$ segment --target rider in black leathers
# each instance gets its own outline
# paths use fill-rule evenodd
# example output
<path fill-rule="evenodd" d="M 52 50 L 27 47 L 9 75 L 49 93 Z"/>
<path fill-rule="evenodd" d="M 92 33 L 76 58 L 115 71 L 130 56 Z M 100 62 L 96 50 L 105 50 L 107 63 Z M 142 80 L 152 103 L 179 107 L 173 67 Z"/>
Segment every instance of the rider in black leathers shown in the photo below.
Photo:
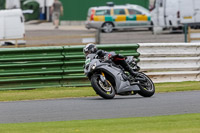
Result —
<path fill-rule="evenodd" d="M 116 65 L 119 65 L 123 67 L 125 71 L 128 71 L 131 75 L 135 77 L 136 75 L 137 77 L 137 73 L 132 70 L 130 66 L 129 66 L 125 60 L 125 57 L 121 55 L 117 54 L 114 52 L 109 52 L 101 50 L 98 50 L 95 44 L 89 43 L 91 44 L 87 44 L 83 50 L 83 51 L 86 57 L 89 54 L 94 53 L 92 54 L 97 54 L 99 58 L 105 58 L 103 59 L 107 60 L 111 59 Z"/>

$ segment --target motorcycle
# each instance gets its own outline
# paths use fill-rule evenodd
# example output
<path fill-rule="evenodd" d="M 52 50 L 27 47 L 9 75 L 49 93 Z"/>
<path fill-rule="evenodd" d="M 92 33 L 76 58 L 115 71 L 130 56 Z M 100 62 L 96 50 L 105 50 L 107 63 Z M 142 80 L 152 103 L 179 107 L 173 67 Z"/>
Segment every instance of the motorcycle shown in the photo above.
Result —
<path fill-rule="evenodd" d="M 138 94 L 144 97 L 149 97 L 153 96 L 155 92 L 155 88 L 154 84 L 150 78 L 148 76 L 141 72 L 139 72 L 139 68 L 133 56 L 127 56 L 126 58 L 126 62 L 130 65 L 133 70 L 133 71 L 137 73 L 137 75 L 133 77 L 128 72 L 124 71 L 122 67 L 119 65 L 114 64 L 114 62 L 110 60 L 98 58 L 98 55 L 94 54 L 91 54 L 87 55 L 84 67 L 84 72 L 91 82 L 91 84 L 95 92 L 100 96 L 105 99 L 112 99 L 117 95 L 134 95 Z"/>

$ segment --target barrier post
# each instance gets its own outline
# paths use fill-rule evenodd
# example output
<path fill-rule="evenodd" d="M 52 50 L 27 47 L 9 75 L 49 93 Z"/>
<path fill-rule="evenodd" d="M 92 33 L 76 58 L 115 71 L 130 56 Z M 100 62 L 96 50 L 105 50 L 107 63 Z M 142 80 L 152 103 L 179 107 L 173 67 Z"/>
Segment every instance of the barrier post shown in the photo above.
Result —
<path fill-rule="evenodd" d="M 96 31 L 96 44 L 100 44 L 101 43 L 100 39 L 101 29 L 99 27 Z"/>
<path fill-rule="evenodd" d="M 189 25 L 188 30 L 188 42 L 191 42 L 191 29 Z"/>
<path fill-rule="evenodd" d="M 188 25 L 186 24 L 184 24 L 184 28 L 185 36 L 185 43 L 189 42 L 188 41 L 188 34 L 187 36 L 188 32 Z"/>

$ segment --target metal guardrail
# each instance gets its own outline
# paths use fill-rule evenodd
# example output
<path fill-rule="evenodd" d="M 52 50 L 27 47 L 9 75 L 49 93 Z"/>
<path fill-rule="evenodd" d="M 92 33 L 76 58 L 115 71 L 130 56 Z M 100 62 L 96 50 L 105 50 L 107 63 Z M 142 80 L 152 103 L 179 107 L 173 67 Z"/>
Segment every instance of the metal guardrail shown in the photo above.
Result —
<path fill-rule="evenodd" d="M 194 29 L 190 29 L 192 28 L 188 27 L 188 37 L 187 35 L 188 39 L 188 43 L 189 42 L 197 41 L 200 42 L 200 30 Z"/>
<path fill-rule="evenodd" d="M 140 59 L 139 66 L 141 67 L 142 71 L 145 71 L 147 75 L 151 77 L 154 82 L 171 82 L 192 81 L 200 81 L 200 45 L 199 43 L 193 44 L 194 43 L 189 44 L 185 43 L 180 44 L 170 43 L 172 44 L 166 43 L 161 43 L 159 44 L 140 44 L 139 43 L 140 47 L 137 51 L 141 54 Z"/>
<path fill-rule="evenodd" d="M 82 50 L 84 46 L 83 45 L 79 46 L 69 46 L 47 47 L 40 47 L 18 48 L 0 48 L 0 90 L 22 89 L 26 89 L 39 88 L 53 86 L 57 87 L 68 86 L 86 86 L 90 85 L 88 79 L 84 76 L 83 72 L 84 56 Z M 137 58 L 140 56 L 140 61 L 139 65 L 144 72 L 152 78 L 154 82 L 168 82 L 191 81 L 200 81 L 200 44 L 166 44 L 133 44 L 111 45 L 98 45 L 98 48 L 109 51 L 115 51 L 126 56 L 131 55 Z"/>
<path fill-rule="evenodd" d="M 89 81 L 84 75 L 83 70 L 83 66 L 85 58 L 83 54 L 82 50 L 84 46 L 69 46 L 47 47 L 40 47 L 18 48 L 0 48 L 0 90 L 25 89 L 39 88 L 46 87 L 50 87 L 56 86 L 54 87 L 71 86 L 86 86 L 90 85 Z M 98 45 L 97 47 L 104 50 L 111 51 L 115 51 L 118 53 L 125 55 L 132 55 L 138 58 L 140 54 L 137 51 L 139 45 L 135 44 L 124 44 L 120 45 Z"/>
<path fill-rule="evenodd" d="M 200 23 L 196 23 L 198 24 L 184 24 L 184 37 L 186 44 L 187 42 L 191 43 L 189 42 L 195 42 L 193 41 L 197 42 L 200 42 L 200 30 L 198 29 L 193 29 L 195 28 L 199 28 Z"/>

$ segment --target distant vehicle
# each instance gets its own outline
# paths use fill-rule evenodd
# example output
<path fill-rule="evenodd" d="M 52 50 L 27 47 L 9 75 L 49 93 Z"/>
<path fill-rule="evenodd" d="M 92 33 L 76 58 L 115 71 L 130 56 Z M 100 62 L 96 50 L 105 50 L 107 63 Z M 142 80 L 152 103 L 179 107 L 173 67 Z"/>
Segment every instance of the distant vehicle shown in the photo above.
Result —
<path fill-rule="evenodd" d="M 151 19 L 150 12 L 146 9 L 145 8 L 138 5 L 129 4 L 123 5 L 115 5 L 111 3 L 108 3 L 107 6 L 93 7 L 89 8 L 87 18 L 86 24 L 86 28 L 91 29 L 89 28 L 94 28 L 98 29 L 102 28 L 102 31 L 107 33 L 111 32 L 115 29 L 133 28 L 138 27 L 146 27 L 150 28 L 151 26 Z"/>
<path fill-rule="evenodd" d="M 173 30 L 182 29 L 184 23 L 185 24 L 192 24 L 192 25 L 197 27 L 200 26 L 200 0 L 155 0 L 154 6 L 151 12 L 152 21 L 154 26 L 162 27 L 163 29 L 167 29 L 171 28 Z"/>
<path fill-rule="evenodd" d="M 25 35 L 25 31 L 24 20 L 23 14 L 21 9 L 13 9 L 9 10 L 1 10 L 0 13 L 0 45 L 7 44 L 15 44 L 15 41 L 12 40 L 19 40 L 18 43 L 25 43 L 25 41 L 21 39 L 23 39 Z"/>

